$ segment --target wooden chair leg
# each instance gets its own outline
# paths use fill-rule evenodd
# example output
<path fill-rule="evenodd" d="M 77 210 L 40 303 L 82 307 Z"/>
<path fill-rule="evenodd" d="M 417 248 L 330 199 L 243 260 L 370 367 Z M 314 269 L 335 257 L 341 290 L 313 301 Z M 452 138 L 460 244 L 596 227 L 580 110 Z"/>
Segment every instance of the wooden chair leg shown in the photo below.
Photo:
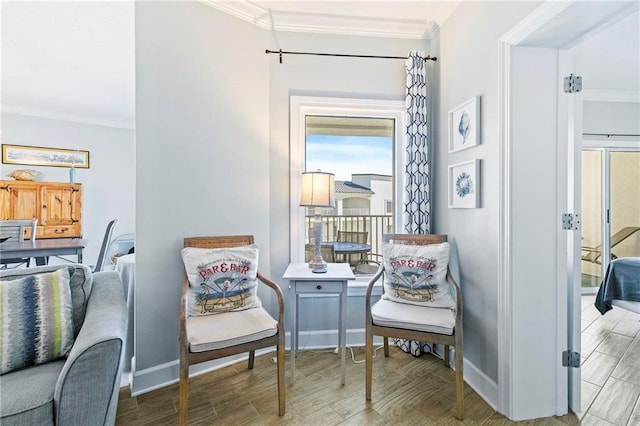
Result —
<path fill-rule="evenodd" d="M 373 336 L 367 333 L 365 340 L 365 347 L 366 345 L 365 354 L 365 366 L 366 396 L 366 400 L 369 401 L 371 400 L 372 388 L 372 371 L 373 349 Z M 386 336 L 385 339 L 386 342 Z"/>
<path fill-rule="evenodd" d="M 248 369 L 253 369 L 254 365 L 255 351 L 251 351 L 249 352 L 248 365 Z"/>
<path fill-rule="evenodd" d="M 189 368 L 186 363 L 181 363 L 180 368 L 180 391 L 179 418 L 179 422 L 180 426 L 187 426 L 188 416 L 188 403 L 189 381 L 188 372 Z"/>
<path fill-rule="evenodd" d="M 278 398 L 278 410 L 279 416 L 285 416 L 285 374 L 284 370 L 285 366 L 285 351 L 284 344 L 282 344 L 277 346 L 277 376 Z"/>
<path fill-rule="evenodd" d="M 389 344 L 388 337 L 386 336 L 383 337 L 384 351 L 384 355 L 385 357 L 389 357 Z"/>
<path fill-rule="evenodd" d="M 455 347 L 455 371 L 456 393 L 457 419 L 463 420 L 464 414 L 464 390 L 463 367 L 463 360 L 462 345 Z"/>
<path fill-rule="evenodd" d="M 445 366 L 449 367 L 450 365 L 450 346 L 448 345 L 444 345 L 444 362 Z"/>

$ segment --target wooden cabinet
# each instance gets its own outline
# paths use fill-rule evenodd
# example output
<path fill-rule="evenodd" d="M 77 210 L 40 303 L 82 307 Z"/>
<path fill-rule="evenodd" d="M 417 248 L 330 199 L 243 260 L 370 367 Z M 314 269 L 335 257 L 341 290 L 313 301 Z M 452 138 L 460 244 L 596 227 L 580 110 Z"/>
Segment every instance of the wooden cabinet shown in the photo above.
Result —
<path fill-rule="evenodd" d="M 13 181 L 0 181 L 0 219 L 38 219 L 38 225 L 36 238 L 49 238 L 82 237 L 82 184 L 72 183 Z M 30 229 L 25 237 L 30 238 Z"/>

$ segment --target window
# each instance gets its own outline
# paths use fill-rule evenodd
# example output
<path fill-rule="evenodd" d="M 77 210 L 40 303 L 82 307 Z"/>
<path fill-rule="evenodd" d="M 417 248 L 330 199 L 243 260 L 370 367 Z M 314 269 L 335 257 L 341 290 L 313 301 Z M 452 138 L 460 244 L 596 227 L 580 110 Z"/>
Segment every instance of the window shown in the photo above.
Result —
<path fill-rule="evenodd" d="M 403 101 L 389 101 L 331 98 L 299 97 L 293 96 L 290 103 L 291 141 L 291 262 L 304 262 L 304 246 L 309 240 L 311 224 L 308 211 L 299 206 L 300 192 L 300 174 L 304 171 L 322 170 L 336 174 L 336 209 L 323 209 L 323 241 L 335 241 L 338 230 L 367 232 L 368 243 L 372 246 L 372 253 L 381 254 L 382 235 L 400 228 L 401 216 L 398 200 L 402 200 L 404 152 L 403 143 L 405 108 Z"/>
<path fill-rule="evenodd" d="M 393 202 L 389 200 L 386 200 L 385 203 L 385 213 L 391 214 L 392 212 L 393 214 Z"/>

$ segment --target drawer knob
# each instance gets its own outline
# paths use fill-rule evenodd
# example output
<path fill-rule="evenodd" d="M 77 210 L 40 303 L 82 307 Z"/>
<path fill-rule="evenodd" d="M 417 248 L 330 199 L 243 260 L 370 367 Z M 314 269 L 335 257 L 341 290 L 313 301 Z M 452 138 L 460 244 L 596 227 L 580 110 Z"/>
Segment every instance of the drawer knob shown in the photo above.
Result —
<path fill-rule="evenodd" d="M 317 290 L 321 290 L 322 288 L 322 286 L 321 285 L 317 285 L 316 288 Z"/>

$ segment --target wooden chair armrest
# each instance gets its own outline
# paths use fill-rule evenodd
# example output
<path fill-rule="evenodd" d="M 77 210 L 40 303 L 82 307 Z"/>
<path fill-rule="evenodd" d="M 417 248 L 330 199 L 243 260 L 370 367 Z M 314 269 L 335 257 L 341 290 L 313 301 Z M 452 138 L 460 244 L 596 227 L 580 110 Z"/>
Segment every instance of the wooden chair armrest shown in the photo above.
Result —
<path fill-rule="evenodd" d="M 258 272 L 257 274 L 257 278 L 266 285 L 270 287 L 276 294 L 278 302 L 278 327 L 280 331 L 284 331 L 284 298 L 283 293 L 279 285 L 274 282 Z"/>
<path fill-rule="evenodd" d="M 365 308 L 366 318 L 367 324 L 370 324 L 371 306 L 371 298 L 372 290 L 374 285 L 382 276 L 384 271 L 382 267 L 377 272 L 371 279 L 368 284 L 365 295 Z"/>
<path fill-rule="evenodd" d="M 448 268 L 446 278 L 447 282 L 454 288 L 456 295 L 456 320 L 455 329 L 460 330 L 462 325 L 463 307 L 463 301 L 461 291 L 459 286 L 451 274 L 450 270 Z"/>

